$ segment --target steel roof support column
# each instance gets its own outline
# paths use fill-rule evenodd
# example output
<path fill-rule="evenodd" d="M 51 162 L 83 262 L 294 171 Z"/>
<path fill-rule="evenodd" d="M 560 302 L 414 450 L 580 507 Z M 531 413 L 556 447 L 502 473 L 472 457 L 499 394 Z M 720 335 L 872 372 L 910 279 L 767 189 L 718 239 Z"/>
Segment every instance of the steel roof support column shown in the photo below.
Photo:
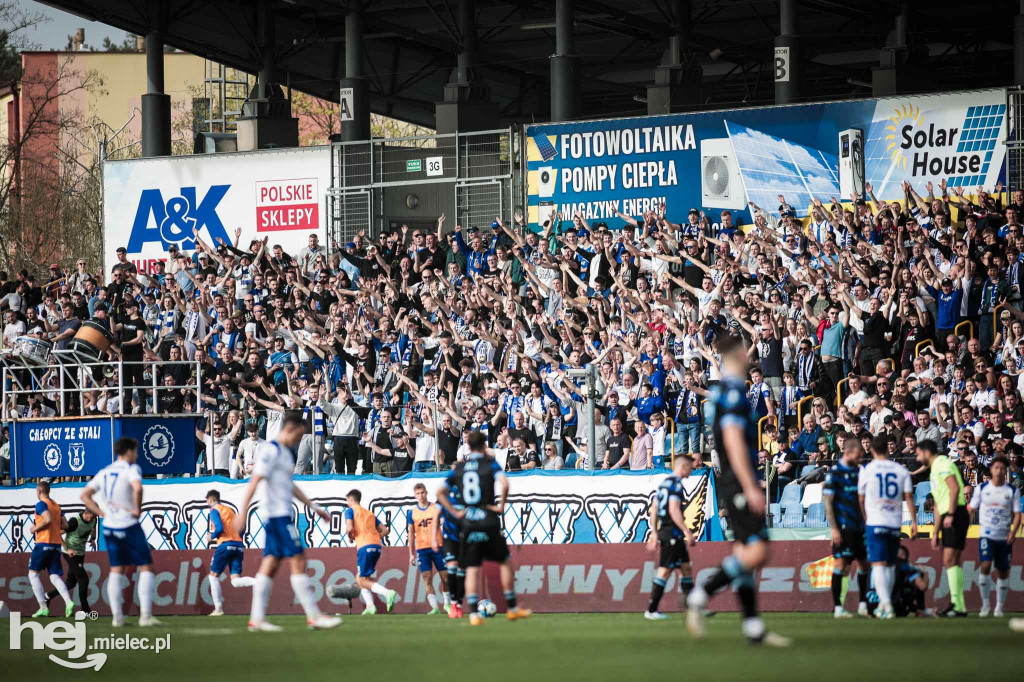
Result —
<path fill-rule="evenodd" d="M 801 79 L 802 75 L 799 34 L 799 0 L 780 0 L 780 35 L 775 38 L 774 61 L 775 87 L 775 104 L 793 103 L 799 100 L 801 93 Z"/>
<path fill-rule="evenodd" d="M 556 16 L 556 53 L 550 58 L 551 78 L 551 121 L 571 120 L 579 115 L 579 60 L 574 54 L 574 12 L 572 0 L 556 0 L 555 12 Z"/>
<path fill-rule="evenodd" d="M 164 35 L 166 14 L 163 0 L 154 3 L 154 12 L 150 30 L 146 36 L 146 70 L 147 92 L 141 97 L 142 111 L 142 157 L 170 156 L 171 152 L 171 109 L 170 96 L 164 93 Z"/>
<path fill-rule="evenodd" d="M 371 134 L 368 83 L 364 73 L 363 57 L 364 43 L 362 0 L 352 0 L 345 24 L 345 54 L 346 76 L 341 82 L 341 140 L 346 141 L 356 141 L 369 140 Z"/>

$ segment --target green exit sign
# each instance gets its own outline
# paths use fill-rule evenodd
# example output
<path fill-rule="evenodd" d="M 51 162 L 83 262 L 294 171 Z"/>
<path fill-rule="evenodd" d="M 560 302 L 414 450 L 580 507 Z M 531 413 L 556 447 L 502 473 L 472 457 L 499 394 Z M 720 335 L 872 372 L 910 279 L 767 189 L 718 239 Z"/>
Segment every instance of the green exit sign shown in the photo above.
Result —
<path fill-rule="evenodd" d="M 414 159 L 412 160 L 407 160 L 406 164 L 406 168 L 407 172 L 421 172 L 421 159 Z"/>

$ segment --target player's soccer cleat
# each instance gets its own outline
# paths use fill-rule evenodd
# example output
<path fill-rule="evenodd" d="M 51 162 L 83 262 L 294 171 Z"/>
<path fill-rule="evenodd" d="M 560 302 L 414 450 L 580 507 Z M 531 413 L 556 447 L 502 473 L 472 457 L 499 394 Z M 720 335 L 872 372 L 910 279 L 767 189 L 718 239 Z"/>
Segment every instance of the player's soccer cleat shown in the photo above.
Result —
<path fill-rule="evenodd" d="M 687 602 L 686 627 L 693 637 L 699 639 L 703 637 L 705 633 L 705 617 L 704 608 L 707 603 L 707 595 L 703 588 L 699 587 L 691 591 L 687 598 Z"/>
<path fill-rule="evenodd" d="M 963 618 L 968 617 L 968 613 L 965 611 L 957 611 L 951 603 L 949 606 L 938 614 L 941 617 L 945 617 L 949 618 L 958 617 Z"/>
<path fill-rule="evenodd" d="M 891 606 L 885 607 L 880 606 L 876 611 L 876 618 L 883 620 L 895 619 L 895 614 Z"/>
<path fill-rule="evenodd" d="M 74 614 L 75 608 L 73 603 L 71 604 L 67 604 L 65 610 L 65 617 L 72 618 Z"/>
<path fill-rule="evenodd" d="M 532 611 L 529 609 L 518 607 L 517 608 L 506 611 L 506 618 L 511 621 L 526 619 L 532 616 Z M 476 615 L 475 613 L 470 615 Z"/>
<path fill-rule="evenodd" d="M 368 605 L 363 611 L 360 615 L 376 615 L 377 611 L 376 607 L 372 605 Z"/>
<path fill-rule="evenodd" d="M 461 606 L 456 604 L 452 604 L 448 612 L 448 617 L 451 619 L 458 619 L 463 617 Z"/>
<path fill-rule="evenodd" d="M 48 617 L 50 614 L 48 608 L 43 607 L 37 610 L 31 617 L 33 618 Z"/>
<path fill-rule="evenodd" d="M 386 606 L 387 612 L 391 612 L 398 597 L 398 593 L 394 590 L 389 590 L 386 599 Z"/>
<path fill-rule="evenodd" d="M 644 618 L 648 620 L 659 621 L 668 619 L 668 616 L 659 612 L 644 612 Z"/>
<path fill-rule="evenodd" d="M 842 607 L 834 607 L 834 619 L 849 619 L 853 618 L 853 614 L 847 611 Z"/>
<path fill-rule="evenodd" d="M 438 615 L 442 613 L 441 609 L 434 607 L 436 608 L 434 608 L 427 612 L 427 615 Z"/>
<path fill-rule="evenodd" d="M 223 616 L 224 612 L 221 607 L 216 607 L 212 612 L 208 614 L 208 615 L 212 617 Z"/>
<path fill-rule="evenodd" d="M 248 632 L 279 632 L 283 629 L 281 627 L 270 623 L 266 621 L 254 622 L 249 620 L 248 627 Z"/>
<path fill-rule="evenodd" d="M 163 622 L 152 616 L 144 618 L 140 617 L 138 624 L 139 627 L 154 627 L 166 625 Z"/>
<path fill-rule="evenodd" d="M 991 612 L 991 607 L 987 605 L 981 608 L 978 614 L 978 618 L 986 618 L 990 616 Z"/>
<path fill-rule="evenodd" d="M 859 602 L 857 614 L 862 617 L 870 617 L 868 606 L 867 602 Z"/>
<path fill-rule="evenodd" d="M 484 621 L 484 618 L 476 612 L 472 612 L 469 616 L 469 624 L 472 626 L 476 626 L 483 625 Z"/>
<path fill-rule="evenodd" d="M 997 607 L 993 612 L 992 616 L 996 618 L 1000 618 L 1004 617 L 1004 611 L 1001 609 Z"/>
<path fill-rule="evenodd" d="M 765 646 L 781 648 L 792 646 L 792 639 L 770 631 L 767 631 L 759 643 Z"/>
<path fill-rule="evenodd" d="M 312 630 L 322 630 L 331 629 L 340 626 L 342 622 L 341 617 L 323 615 L 323 614 L 314 619 L 307 621 L 307 626 Z"/>
<path fill-rule="evenodd" d="M 125 625 L 123 617 L 112 617 L 111 626 L 113 628 L 119 628 Z"/>

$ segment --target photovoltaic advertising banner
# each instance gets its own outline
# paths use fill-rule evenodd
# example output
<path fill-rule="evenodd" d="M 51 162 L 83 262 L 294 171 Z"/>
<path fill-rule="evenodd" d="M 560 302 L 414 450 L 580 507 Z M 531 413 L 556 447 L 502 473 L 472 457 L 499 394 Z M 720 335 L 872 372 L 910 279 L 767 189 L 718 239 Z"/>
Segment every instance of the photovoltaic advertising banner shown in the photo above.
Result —
<path fill-rule="evenodd" d="M 526 130 L 528 215 L 533 229 L 539 229 L 557 209 L 569 221 L 577 211 L 592 224 L 602 221 L 615 230 L 624 224 L 615 211 L 636 217 L 665 203 L 669 219 L 681 223 L 691 207 L 704 210 L 715 224 L 726 209 L 743 225 L 752 223 L 748 202 L 777 213 L 780 193 L 802 218 L 807 215 L 813 198 L 850 202 L 852 193 L 862 196 L 868 183 L 879 200 L 903 200 L 902 182 L 908 180 L 923 197 L 929 180 L 937 187 L 942 180 L 972 196 L 980 184 L 988 190 L 1002 177 L 1006 129 L 1006 92 L 995 89 L 938 95 L 901 97 L 819 104 L 528 126 Z"/>

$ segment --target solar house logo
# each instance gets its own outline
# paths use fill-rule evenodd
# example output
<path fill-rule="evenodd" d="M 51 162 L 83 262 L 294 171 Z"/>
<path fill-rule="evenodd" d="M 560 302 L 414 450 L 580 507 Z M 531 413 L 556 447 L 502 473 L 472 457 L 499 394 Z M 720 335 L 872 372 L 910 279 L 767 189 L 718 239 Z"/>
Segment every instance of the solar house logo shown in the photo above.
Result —
<path fill-rule="evenodd" d="M 1005 113 L 1005 104 L 969 106 L 963 118 L 953 110 L 925 112 L 911 104 L 897 107 L 889 118 L 890 124 L 885 127 L 887 150 L 894 165 L 911 173 L 911 177 L 945 177 L 950 186 L 974 186 L 985 182 L 1000 133 Z"/>

